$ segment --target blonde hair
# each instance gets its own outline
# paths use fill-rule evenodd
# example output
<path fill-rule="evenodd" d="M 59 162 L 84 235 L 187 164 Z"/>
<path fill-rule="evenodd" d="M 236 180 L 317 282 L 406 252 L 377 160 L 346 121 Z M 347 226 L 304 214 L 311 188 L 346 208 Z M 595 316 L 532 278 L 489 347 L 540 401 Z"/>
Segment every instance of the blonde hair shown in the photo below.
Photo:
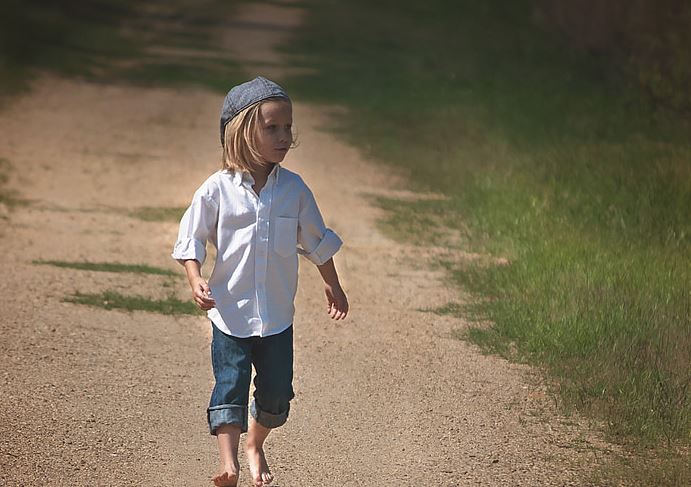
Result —
<path fill-rule="evenodd" d="M 249 173 L 252 169 L 266 164 L 257 147 L 257 139 L 259 128 L 259 111 L 263 102 L 270 100 L 279 100 L 287 103 L 291 103 L 283 98 L 269 98 L 246 108 L 227 123 L 224 130 L 222 161 L 222 170 L 237 171 Z M 293 133 L 291 144 L 291 148 L 295 147 L 296 141 Z"/>

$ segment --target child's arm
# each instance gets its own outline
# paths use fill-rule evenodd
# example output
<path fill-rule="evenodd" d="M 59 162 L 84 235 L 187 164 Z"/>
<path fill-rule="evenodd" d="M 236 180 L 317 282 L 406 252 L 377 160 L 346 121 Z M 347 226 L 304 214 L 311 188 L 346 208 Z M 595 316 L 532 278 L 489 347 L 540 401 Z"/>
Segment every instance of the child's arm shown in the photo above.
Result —
<path fill-rule="evenodd" d="M 215 299 L 211 295 L 210 289 L 207 283 L 201 275 L 201 264 L 196 260 L 190 259 L 184 261 L 184 265 L 187 276 L 192 292 L 194 300 L 201 310 L 207 311 L 215 307 Z"/>
<path fill-rule="evenodd" d="M 298 217 L 298 242 L 300 246 L 299 253 L 316 265 L 324 281 L 327 300 L 327 311 L 331 318 L 337 320 L 344 319 L 348 313 L 349 307 L 347 298 L 340 284 L 332 256 L 341 248 L 342 241 L 333 231 L 326 227 L 313 195 L 309 188 L 304 186 L 300 202 L 300 209 Z"/>
<path fill-rule="evenodd" d="M 331 258 L 323 264 L 317 266 L 320 273 L 325 284 L 325 292 L 327 299 L 327 311 L 331 318 L 337 320 L 344 319 L 347 315 L 349 307 L 347 297 L 340 284 L 334 263 L 333 258 Z"/>
<path fill-rule="evenodd" d="M 206 247 L 207 241 L 217 225 L 219 208 L 217 195 L 218 188 L 210 177 L 195 193 L 191 203 L 185 212 L 181 220 L 177 239 L 171 256 L 184 266 L 189 283 L 192 290 L 193 298 L 198 307 L 203 310 L 209 310 L 215 307 L 215 300 L 210 297 L 211 293 L 209 286 L 201 276 L 201 266 L 206 258 Z"/>

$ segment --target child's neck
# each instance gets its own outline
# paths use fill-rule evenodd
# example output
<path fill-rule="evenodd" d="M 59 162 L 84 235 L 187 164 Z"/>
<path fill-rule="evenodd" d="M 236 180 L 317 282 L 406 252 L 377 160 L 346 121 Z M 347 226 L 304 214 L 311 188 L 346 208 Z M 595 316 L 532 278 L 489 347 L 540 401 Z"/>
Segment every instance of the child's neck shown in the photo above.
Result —
<path fill-rule="evenodd" d="M 256 194 L 258 195 L 266 183 L 269 175 L 274 168 L 276 164 L 265 164 L 252 169 L 250 172 L 254 180 L 254 183 L 252 187 Z"/>

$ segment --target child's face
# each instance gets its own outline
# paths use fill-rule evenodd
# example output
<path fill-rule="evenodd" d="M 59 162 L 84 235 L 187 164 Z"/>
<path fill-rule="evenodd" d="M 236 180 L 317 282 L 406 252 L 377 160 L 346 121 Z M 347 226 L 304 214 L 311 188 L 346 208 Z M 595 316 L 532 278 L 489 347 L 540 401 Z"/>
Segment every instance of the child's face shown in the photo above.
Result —
<path fill-rule="evenodd" d="M 290 103 L 286 101 L 276 100 L 269 100 L 262 103 L 259 110 L 259 119 L 257 139 L 257 147 L 262 158 L 267 162 L 274 163 L 278 163 L 282 162 L 291 146 L 292 142 L 292 107 Z"/>

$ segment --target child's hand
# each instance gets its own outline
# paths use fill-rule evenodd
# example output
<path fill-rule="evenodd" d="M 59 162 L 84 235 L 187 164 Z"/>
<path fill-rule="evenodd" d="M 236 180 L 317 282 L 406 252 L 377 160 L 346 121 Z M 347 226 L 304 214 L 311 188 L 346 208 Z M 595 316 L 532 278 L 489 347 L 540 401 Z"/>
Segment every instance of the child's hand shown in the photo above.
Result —
<path fill-rule="evenodd" d="M 211 295 L 211 291 L 206 281 L 202 278 L 196 278 L 191 283 L 193 298 L 198 307 L 206 312 L 216 306 L 215 299 Z"/>
<path fill-rule="evenodd" d="M 340 285 L 333 286 L 325 285 L 325 292 L 327 299 L 327 312 L 331 318 L 336 320 L 345 319 L 347 315 L 349 307 L 347 298 Z"/>

